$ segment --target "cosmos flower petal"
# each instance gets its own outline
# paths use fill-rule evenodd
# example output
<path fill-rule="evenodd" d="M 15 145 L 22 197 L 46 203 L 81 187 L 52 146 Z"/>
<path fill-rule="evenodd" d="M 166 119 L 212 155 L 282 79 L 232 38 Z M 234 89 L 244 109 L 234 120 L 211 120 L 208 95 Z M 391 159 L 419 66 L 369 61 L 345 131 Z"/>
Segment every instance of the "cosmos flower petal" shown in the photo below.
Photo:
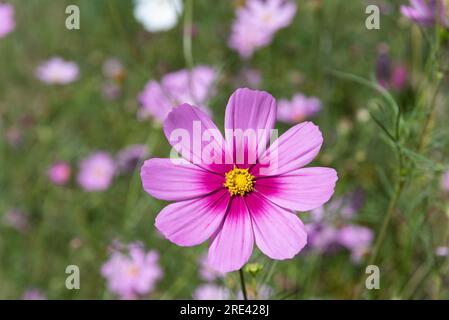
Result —
<path fill-rule="evenodd" d="M 337 180 L 337 173 L 333 168 L 315 167 L 309 167 L 296 170 L 283 175 L 270 177 L 265 177 L 257 180 L 256 185 L 256 189 L 270 200 L 280 206 L 288 209 L 300 211 L 308 211 L 319 207 L 328 201 L 334 192 L 334 188 Z"/>
<path fill-rule="evenodd" d="M 192 199 L 208 194 L 222 187 L 225 180 L 222 176 L 207 171 L 196 165 L 184 161 L 178 164 L 173 163 L 174 160 L 170 159 L 153 158 L 144 162 L 141 171 L 141 178 L 144 190 L 155 198 L 168 201 L 176 201 Z"/>
<path fill-rule="evenodd" d="M 272 259 L 291 259 L 304 247 L 307 242 L 307 236 L 305 228 L 302 222 L 295 214 L 280 207 L 269 201 L 258 193 L 255 193 L 245 199 L 250 211 L 256 244 L 262 252 Z"/>
<path fill-rule="evenodd" d="M 197 107 L 185 103 L 171 111 L 164 122 L 164 132 L 168 140 L 172 145 L 175 150 L 179 153 L 188 161 L 198 165 L 208 170 L 223 173 L 232 169 L 232 165 L 225 165 L 225 145 L 224 140 L 219 130 L 207 114 Z"/>
<path fill-rule="evenodd" d="M 251 224 L 251 219 L 243 197 L 234 197 L 231 201 L 230 206 L 222 227 L 215 235 L 209 248 L 208 261 L 209 265 L 214 269 L 220 272 L 230 272 L 240 269 L 249 259 L 253 250 L 254 236 Z"/>
<path fill-rule="evenodd" d="M 303 122 L 291 128 L 275 141 L 260 159 L 259 163 L 253 168 L 252 172 L 257 175 L 263 175 L 267 176 L 276 175 L 280 175 L 300 168 L 311 162 L 317 155 L 321 147 L 323 140 L 322 135 L 318 127 L 311 122 Z"/>
<path fill-rule="evenodd" d="M 230 98 L 226 108 L 225 119 L 225 134 L 228 147 L 228 150 L 233 150 L 233 155 L 239 166 L 243 168 L 250 167 L 246 160 L 244 163 L 239 162 L 239 155 L 244 155 L 246 159 L 249 153 L 255 153 L 259 156 L 265 151 L 270 138 L 271 131 L 274 127 L 277 113 L 275 100 L 272 95 L 266 92 L 243 88 L 235 91 Z M 238 137 L 239 132 L 246 133 L 253 133 L 256 139 L 252 139 L 253 143 Z"/>
<path fill-rule="evenodd" d="M 167 239 L 180 246 L 192 246 L 200 244 L 210 238 L 219 227 L 226 213 L 226 209 L 229 202 L 229 192 L 223 189 L 210 195 L 197 199 L 179 202 L 166 206 L 159 214 L 156 218 L 155 226 Z"/>

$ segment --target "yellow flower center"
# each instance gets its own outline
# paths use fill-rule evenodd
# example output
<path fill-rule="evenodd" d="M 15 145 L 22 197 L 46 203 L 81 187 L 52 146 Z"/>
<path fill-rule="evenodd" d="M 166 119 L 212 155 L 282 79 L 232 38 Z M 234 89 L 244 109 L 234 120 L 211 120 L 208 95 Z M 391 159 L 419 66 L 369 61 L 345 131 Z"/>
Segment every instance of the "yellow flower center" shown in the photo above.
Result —
<path fill-rule="evenodd" d="M 232 196 L 238 195 L 240 196 L 244 196 L 250 192 L 254 190 L 255 177 L 249 173 L 248 169 L 241 169 L 234 167 L 235 168 L 225 174 L 226 180 L 224 185 L 229 191 Z"/>
<path fill-rule="evenodd" d="M 135 266 L 136 265 L 131 265 L 128 269 L 128 273 L 130 277 L 135 277 L 139 274 L 140 270 L 139 267 Z"/>

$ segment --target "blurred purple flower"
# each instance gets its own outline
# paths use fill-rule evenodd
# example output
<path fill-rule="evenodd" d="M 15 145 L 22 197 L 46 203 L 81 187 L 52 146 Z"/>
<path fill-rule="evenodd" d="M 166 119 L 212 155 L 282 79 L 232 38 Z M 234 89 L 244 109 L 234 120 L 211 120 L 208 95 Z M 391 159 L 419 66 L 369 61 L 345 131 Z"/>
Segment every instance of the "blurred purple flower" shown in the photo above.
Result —
<path fill-rule="evenodd" d="M 435 249 L 435 254 L 440 257 L 445 257 L 449 255 L 449 247 L 445 246 L 440 246 Z"/>
<path fill-rule="evenodd" d="M 254 51 L 271 43 L 275 33 L 279 30 L 289 25 L 292 21 L 296 12 L 296 6 L 294 2 L 281 0 L 248 0 L 244 7 L 237 9 L 237 17 L 232 27 L 231 35 L 229 39 L 229 46 L 237 51 L 243 59 L 251 57 Z"/>
<path fill-rule="evenodd" d="M 307 244 L 308 248 L 314 249 L 321 253 L 329 251 L 335 248 L 338 238 L 338 230 L 334 226 L 323 223 L 313 223 L 305 225 L 306 229 L 308 238 Z"/>
<path fill-rule="evenodd" d="M 29 224 L 27 216 L 19 209 L 15 208 L 7 211 L 4 216 L 4 224 L 13 228 L 22 233 L 25 233 L 29 228 Z"/>
<path fill-rule="evenodd" d="M 11 4 L 5 3 L 0 3 L 0 38 L 2 38 L 14 30 L 16 25 L 14 17 L 14 8 Z"/>
<path fill-rule="evenodd" d="M 401 64 L 397 65 L 393 65 L 391 58 L 388 52 L 390 50 L 386 44 L 380 44 L 378 49 L 379 53 L 378 54 L 376 66 L 376 77 L 379 84 L 386 89 L 392 89 L 397 91 L 401 91 L 407 86 L 408 80 L 408 71 L 406 67 Z"/>
<path fill-rule="evenodd" d="M 66 162 L 63 161 L 59 161 L 55 163 L 48 169 L 47 174 L 49 178 L 54 184 L 59 185 L 64 185 L 70 180 L 71 174 L 71 169 L 70 165 Z"/>
<path fill-rule="evenodd" d="M 24 292 L 22 299 L 25 300 L 45 300 L 47 299 L 43 293 L 40 290 L 36 289 L 32 288 L 34 289 L 29 289 Z"/>
<path fill-rule="evenodd" d="M 264 47 L 271 43 L 272 39 L 272 35 L 269 33 L 264 33 L 263 30 L 258 30 L 257 28 L 247 24 L 244 20 L 238 20 L 233 24 L 230 38 L 228 43 L 231 48 L 237 51 L 242 58 L 247 59 L 251 57 L 257 49 Z"/>
<path fill-rule="evenodd" d="M 87 158 L 80 162 L 80 171 L 78 175 L 78 183 L 84 190 L 92 192 L 93 191 L 101 191 L 105 190 L 109 187 L 116 172 L 116 165 L 114 161 L 108 153 L 102 152 L 97 152 L 92 154 Z"/>
<path fill-rule="evenodd" d="M 36 70 L 36 75 L 38 79 L 48 84 L 67 84 L 72 82 L 78 79 L 79 75 L 79 69 L 76 63 L 68 61 L 66 61 L 59 57 L 54 57 L 38 66 Z"/>
<path fill-rule="evenodd" d="M 241 71 L 239 75 L 239 82 L 242 84 L 239 86 L 247 86 L 252 88 L 255 89 L 259 88 L 260 85 L 262 81 L 262 77 L 260 71 L 259 71 L 255 69 L 248 69 L 246 68 L 242 70 Z"/>
<path fill-rule="evenodd" d="M 201 279 L 211 282 L 217 279 L 224 278 L 226 274 L 226 273 L 221 272 L 217 271 L 211 267 L 208 263 L 207 254 L 205 254 L 200 257 L 199 262 L 200 267 L 199 271 Z"/>
<path fill-rule="evenodd" d="M 406 87 L 408 78 L 408 72 L 407 68 L 403 65 L 398 65 L 393 68 L 392 76 L 391 77 L 391 85 L 394 90 L 399 91 Z"/>
<path fill-rule="evenodd" d="M 443 25 L 447 27 L 449 26 L 446 16 L 444 1 L 440 0 L 410 0 L 410 6 L 401 5 L 400 10 L 402 15 L 406 17 L 416 23 L 423 26 L 430 27 L 434 25 L 439 21 Z"/>
<path fill-rule="evenodd" d="M 156 80 L 150 80 L 138 97 L 141 107 L 138 114 L 139 119 L 145 119 L 151 116 L 159 122 L 163 122 L 170 111 L 175 107 L 182 103 L 188 103 L 198 106 L 208 113 L 207 101 L 213 93 L 213 85 L 216 79 L 217 75 L 216 71 L 211 67 L 202 65 L 194 68 L 190 71 L 185 69 L 166 74 L 161 80 L 159 84 Z"/>
<path fill-rule="evenodd" d="M 302 94 L 295 94 L 291 100 L 281 99 L 278 104 L 277 117 L 279 121 L 287 123 L 298 123 L 303 121 L 317 114 L 321 109 L 321 103 L 319 99 L 315 97 L 307 97 Z"/>
<path fill-rule="evenodd" d="M 231 297 L 230 296 L 229 290 L 223 287 L 217 285 L 211 284 L 205 284 L 198 287 L 193 294 L 193 298 L 196 300 L 227 300 Z"/>
<path fill-rule="evenodd" d="M 119 251 L 113 252 L 107 262 L 102 266 L 101 271 L 102 275 L 106 278 L 108 289 L 112 292 L 116 294 L 122 299 L 135 299 L 142 295 L 147 294 L 153 291 L 157 282 L 161 279 L 163 274 L 158 262 L 160 257 L 157 252 L 153 250 L 146 252 L 140 243 L 132 243 L 128 245 L 126 254 Z"/>
<path fill-rule="evenodd" d="M 339 231 L 338 236 L 338 240 L 341 245 L 345 247 L 351 251 L 351 257 L 354 262 L 359 262 L 363 256 L 365 254 L 369 251 L 374 237 L 372 230 L 368 228 L 362 226 L 354 225 L 349 225 L 342 227 Z"/>
<path fill-rule="evenodd" d="M 131 145 L 127 147 L 119 152 L 116 158 L 117 165 L 120 172 L 126 172 L 134 170 L 141 160 L 142 160 L 149 156 L 149 152 L 147 146 L 142 144 L 137 144 L 135 145 Z"/>
<path fill-rule="evenodd" d="M 446 171 L 443 176 L 442 178 L 441 185 L 444 191 L 449 192 L 449 171 Z"/>

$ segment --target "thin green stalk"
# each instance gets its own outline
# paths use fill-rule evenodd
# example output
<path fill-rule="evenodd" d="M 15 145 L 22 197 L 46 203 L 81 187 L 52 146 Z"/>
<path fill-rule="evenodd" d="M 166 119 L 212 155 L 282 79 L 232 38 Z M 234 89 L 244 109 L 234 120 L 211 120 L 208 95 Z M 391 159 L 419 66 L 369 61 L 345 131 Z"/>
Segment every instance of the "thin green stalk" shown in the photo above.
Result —
<path fill-rule="evenodd" d="M 239 270 L 239 272 L 241 288 L 244 300 L 248 300 L 247 295 L 245 280 L 243 272 L 243 268 Z"/>
<path fill-rule="evenodd" d="M 403 190 L 405 184 L 402 179 L 398 178 L 394 192 L 388 206 L 387 212 L 384 217 L 380 231 L 375 243 L 374 248 L 371 254 L 367 265 L 371 265 L 375 263 L 377 259 L 378 254 L 385 238 L 388 228 L 399 198 Z M 360 297 L 362 286 L 363 280 L 365 275 L 363 274 L 361 278 L 355 291 L 354 297 Z"/>
<path fill-rule="evenodd" d="M 436 88 L 432 97 L 430 107 L 427 113 L 424 124 L 423 130 L 421 134 L 418 146 L 418 153 L 421 153 L 423 150 L 425 145 L 426 139 L 429 133 L 430 124 L 431 124 L 434 118 L 436 107 L 436 101 L 440 88 L 441 88 L 443 76 L 437 76 L 438 80 Z"/>
<path fill-rule="evenodd" d="M 186 1 L 186 5 L 184 17 L 183 34 L 183 50 L 184 56 L 188 69 L 192 69 L 194 64 L 193 60 L 192 45 L 192 37 L 193 15 L 193 1 L 191 0 Z"/>

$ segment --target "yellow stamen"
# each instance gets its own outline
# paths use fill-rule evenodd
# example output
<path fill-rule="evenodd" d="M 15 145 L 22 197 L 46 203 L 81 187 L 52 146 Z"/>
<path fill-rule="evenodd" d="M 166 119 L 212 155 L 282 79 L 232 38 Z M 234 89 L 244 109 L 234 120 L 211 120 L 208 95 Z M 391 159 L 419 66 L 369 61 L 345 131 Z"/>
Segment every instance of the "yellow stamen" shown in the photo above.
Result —
<path fill-rule="evenodd" d="M 234 166 L 235 168 L 225 174 L 226 180 L 224 185 L 229 191 L 232 196 L 238 195 L 240 196 L 244 196 L 250 192 L 254 190 L 255 177 L 249 173 L 248 169 L 240 169 Z"/>

